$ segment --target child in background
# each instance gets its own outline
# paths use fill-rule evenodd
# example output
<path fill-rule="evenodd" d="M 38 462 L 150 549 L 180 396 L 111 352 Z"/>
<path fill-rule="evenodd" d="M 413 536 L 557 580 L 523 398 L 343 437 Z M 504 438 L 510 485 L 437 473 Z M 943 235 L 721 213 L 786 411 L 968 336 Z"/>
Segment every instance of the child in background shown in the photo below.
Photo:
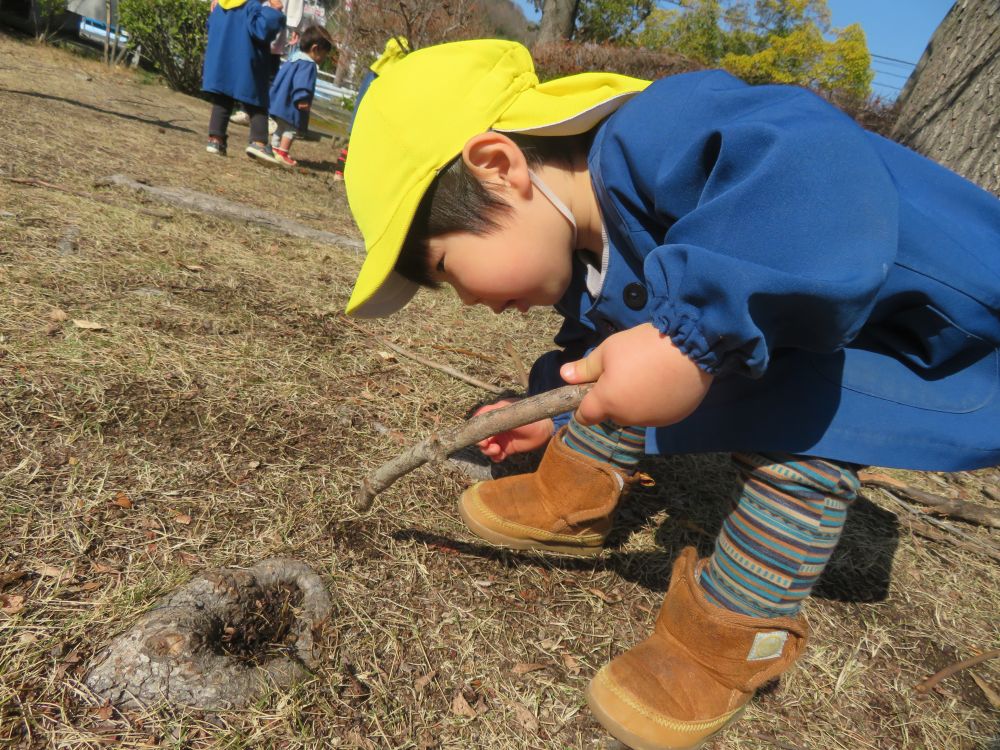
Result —
<path fill-rule="evenodd" d="M 636 464 L 643 453 L 730 452 L 741 479 L 739 495 L 707 559 L 688 548 L 679 554 L 653 633 L 599 670 L 586 690 L 595 717 L 624 744 L 644 750 L 694 749 L 739 717 L 757 688 L 789 669 L 805 649 L 810 630 L 800 609 L 829 560 L 858 489 L 857 464 L 945 471 L 969 470 L 1000 463 L 1000 200 L 940 166 L 862 128 L 823 99 L 797 86 L 750 86 L 722 71 L 689 72 L 651 83 L 613 74 L 585 73 L 539 84 L 528 50 L 513 42 L 479 40 L 419 49 L 382 70 L 358 108 L 345 177 L 348 199 L 368 251 L 348 306 L 348 314 L 386 316 L 407 304 L 419 286 L 451 285 L 465 304 L 484 304 L 496 312 L 552 304 L 564 319 L 556 351 L 543 356 L 531 371 L 531 393 L 570 383 L 595 382 L 574 414 L 517 428 L 483 442 L 483 451 L 495 459 L 548 444 L 537 472 L 475 484 L 459 500 L 459 513 L 471 532 L 497 545 L 581 555 L 600 554 L 621 497 L 637 482 Z"/>
<path fill-rule="evenodd" d="M 268 129 L 268 91 L 269 45 L 285 24 L 281 0 L 268 0 L 264 6 L 259 0 L 218 0 L 211 11 L 208 22 L 208 36 L 203 73 L 203 90 L 211 94 L 213 103 L 209 124 L 209 137 L 206 151 L 224 157 L 227 152 L 227 131 L 234 103 L 239 102 L 250 117 L 249 143 L 246 149 L 247 155 L 273 164 L 275 160 L 267 141 Z"/>
<path fill-rule="evenodd" d="M 329 34 L 321 27 L 314 25 L 302 31 L 299 41 L 299 50 L 282 65 L 270 89 L 270 114 L 278 126 L 272 140 L 272 149 L 279 164 L 292 168 L 298 163 L 288 154 L 297 132 L 304 133 L 308 128 L 309 116 L 315 91 L 318 66 L 326 60 L 333 47 Z"/>

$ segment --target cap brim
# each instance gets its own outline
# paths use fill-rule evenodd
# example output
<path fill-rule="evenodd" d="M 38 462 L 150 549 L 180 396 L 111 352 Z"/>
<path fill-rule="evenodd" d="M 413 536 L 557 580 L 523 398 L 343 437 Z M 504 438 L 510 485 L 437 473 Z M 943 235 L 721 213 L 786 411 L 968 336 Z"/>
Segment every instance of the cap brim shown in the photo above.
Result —
<path fill-rule="evenodd" d="M 390 271 L 388 276 L 370 297 L 363 301 L 357 302 L 352 298 L 346 310 L 347 314 L 361 318 L 375 318 L 388 316 L 402 309 L 415 295 L 420 286 L 394 271 Z"/>

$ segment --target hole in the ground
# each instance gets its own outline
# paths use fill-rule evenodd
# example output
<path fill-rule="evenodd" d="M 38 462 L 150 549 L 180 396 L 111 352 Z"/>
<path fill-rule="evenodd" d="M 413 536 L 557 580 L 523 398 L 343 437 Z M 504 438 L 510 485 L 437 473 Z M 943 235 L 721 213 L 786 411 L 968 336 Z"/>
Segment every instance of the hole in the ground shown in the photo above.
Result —
<path fill-rule="evenodd" d="M 249 664 L 259 665 L 279 654 L 284 654 L 294 647 L 296 639 L 295 628 L 297 615 L 296 610 L 303 598 L 302 590 L 294 584 L 284 582 L 271 586 L 261 587 L 260 594 L 249 603 L 240 621 L 229 622 L 217 621 L 218 630 L 211 635 L 221 653 Z"/>

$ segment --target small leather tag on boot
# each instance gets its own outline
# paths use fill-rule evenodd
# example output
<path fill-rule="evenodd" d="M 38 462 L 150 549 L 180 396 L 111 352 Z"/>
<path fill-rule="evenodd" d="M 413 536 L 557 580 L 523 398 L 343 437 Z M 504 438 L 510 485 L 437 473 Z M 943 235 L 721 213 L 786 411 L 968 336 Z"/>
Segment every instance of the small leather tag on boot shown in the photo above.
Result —
<path fill-rule="evenodd" d="M 747 661 L 755 661 L 773 659 L 781 656 L 788 635 L 788 631 L 780 630 L 782 631 L 761 632 L 756 634 L 752 645 L 747 657 Z"/>

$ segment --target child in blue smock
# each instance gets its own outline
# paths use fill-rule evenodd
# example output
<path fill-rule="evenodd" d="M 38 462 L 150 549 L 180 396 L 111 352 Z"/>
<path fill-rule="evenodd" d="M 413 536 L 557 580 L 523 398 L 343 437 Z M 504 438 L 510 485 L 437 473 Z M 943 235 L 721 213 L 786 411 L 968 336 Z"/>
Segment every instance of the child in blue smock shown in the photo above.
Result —
<path fill-rule="evenodd" d="M 799 610 L 830 558 L 858 489 L 858 464 L 961 471 L 1000 463 L 1000 200 L 933 162 L 870 132 L 810 91 L 790 86 L 750 86 L 721 71 L 701 71 L 650 82 L 595 72 L 539 83 L 527 50 L 514 42 L 480 40 L 420 49 L 383 68 L 357 110 L 346 173 L 348 201 L 366 241 L 366 258 L 347 309 L 357 316 L 387 315 L 402 308 L 420 286 L 451 285 L 465 304 L 483 304 L 497 313 L 551 304 L 564 318 L 555 351 L 540 358 L 531 372 L 532 393 L 571 383 L 595 383 L 574 414 L 519 427 L 481 442 L 483 453 L 497 460 L 548 444 L 537 472 L 475 484 L 458 501 L 458 511 L 471 532 L 497 545 L 578 555 L 599 555 L 621 497 L 639 480 L 634 466 L 643 453 L 730 452 L 741 479 L 739 499 L 719 532 L 713 553 L 700 561 L 692 547 L 679 553 L 653 633 L 597 671 L 586 692 L 590 709 L 607 730 L 631 747 L 653 750 L 694 748 L 738 718 L 757 687 L 789 669 L 805 648 L 810 629 Z"/>
<path fill-rule="evenodd" d="M 250 117 L 249 145 L 245 148 L 247 155 L 269 163 L 276 163 L 268 142 L 268 116 L 269 46 L 285 24 L 281 0 L 268 0 L 264 5 L 258 0 L 217 0 L 208 18 L 208 35 L 203 72 L 203 90 L 210 94 L 213 104 L 209 122 L 208 153 L 225 156 L 227 152 L 227 131 L 234 104 L 238 101 Z"/>
<path fill-rule="evenodd" d="M 329 35 L 322 27 L 312 25 L 302 32 L 299 41 L 299 48 L 281 67 L 270 89 L 270 114 L 278 126 L 272 140 L 272 147 L 276 160 L 285 167 L 293 167 L 298 163 L 288 154 L 296 134 L 307 130 L 317 77 L 317 69 L 326 59 L 334 46 Z"/>

